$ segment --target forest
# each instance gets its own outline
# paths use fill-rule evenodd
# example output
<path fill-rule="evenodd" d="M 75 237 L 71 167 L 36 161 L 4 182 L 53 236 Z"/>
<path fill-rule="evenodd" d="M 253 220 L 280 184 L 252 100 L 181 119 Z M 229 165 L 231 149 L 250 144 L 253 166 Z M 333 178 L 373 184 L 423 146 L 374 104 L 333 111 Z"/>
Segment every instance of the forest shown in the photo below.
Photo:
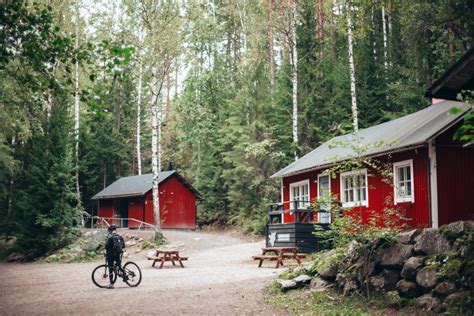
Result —
<path fill-rule="evenodd" d="M 266 221 L 267 204 L 278 200 L 280 183 L 268 178 L 275 172 L 330 138 L 387 121 L 426 107 L 431 101 L 423 96 L 428 86 L 474 44 L 474 2 L 469 0 L 156 0 L 85 1 L 44 0 L 40 1 L 3 1 L 0 6 L 0 230 L 4 235 L 17 237 L 17 247 L 35 257 L 68 244 L 87 217 L 97 211 L 91 196 L 121 177 L 174 168 L 179 171 L 205 198 L 198 208 L 200 223 L 237 226 L 245 232 L 262 233 Z"/>

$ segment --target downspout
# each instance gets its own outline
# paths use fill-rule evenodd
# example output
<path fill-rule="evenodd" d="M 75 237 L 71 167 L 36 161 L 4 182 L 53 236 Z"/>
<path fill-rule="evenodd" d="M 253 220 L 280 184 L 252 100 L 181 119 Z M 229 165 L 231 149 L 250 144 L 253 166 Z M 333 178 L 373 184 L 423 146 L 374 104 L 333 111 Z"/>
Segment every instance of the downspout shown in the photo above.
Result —
<path fill-rule="evenodd" d="M 438 228 L 439 224 L 438 213 L 438 206 L 437 173 L 437 166 L 436 153 L 435 140 L 431 139 L 428 143 L 429 172 L 429 185 L 430 191 L 429 189 L 430 205 L 430 222 L 432 228 Z"/>

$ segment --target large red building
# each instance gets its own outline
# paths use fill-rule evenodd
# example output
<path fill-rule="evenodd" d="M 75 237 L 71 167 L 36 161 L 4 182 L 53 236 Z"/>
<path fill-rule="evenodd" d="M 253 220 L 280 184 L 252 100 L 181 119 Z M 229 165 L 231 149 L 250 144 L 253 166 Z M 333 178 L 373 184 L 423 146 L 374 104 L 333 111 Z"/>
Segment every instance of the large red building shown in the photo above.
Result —
<path fill-rule="evenodd" d="M 110 224 L 115 223 L 122 227 L 137 228 L 144 222 L 153 225 L 154 223 L 153 200 L 152 189 L 153 185 L 152 180 L 153 174 L 147 174 L 121 178 L 113 183 L 97 194 L 91 199 L 98 200 L 98 216 Z M 199 193 L 180 175 L 175 171 L 164 171 L 159 173 L 159 191 L 160 219 L 162 228 L 187 229 L 194 229 L 196 226 L 196 203 L 200 198 Z"/>
<path fill-rule="evenodd" d="M 409 224 L 414 227 L 436 227 L 453 221 L 474 219 L 474 146 L 466 146 L 462 143 L 453 139 L 454 134 L 463 122 L 463 117 L 472 109 L 470 105 L 452 101 L 442 101 L 412 114 L 385 123 L 332 139 L 276 173 L 272 177 L 281 179 L 281 224 L 295 222 L 295 210 L 308 208 L 310 203 L 329 191 L 336 196 L 341 206 L 362 217 L 364 221 L 368 220 L 373 212 L 380 214 L 389 207 L 410 219 Z M 354 161 L 358 156 L 363 163 L 361 167 L 333 172 L 331 177 L 326 172 L 349 161 Z M 331 221 L 330 214 L 321 213 L 314 216 L 314 222 L 326 223 Z M 373 168 L 370 161 L 386 169 Z M 453 107 L 459 110 L 456 114 L 452 111 Z"/>

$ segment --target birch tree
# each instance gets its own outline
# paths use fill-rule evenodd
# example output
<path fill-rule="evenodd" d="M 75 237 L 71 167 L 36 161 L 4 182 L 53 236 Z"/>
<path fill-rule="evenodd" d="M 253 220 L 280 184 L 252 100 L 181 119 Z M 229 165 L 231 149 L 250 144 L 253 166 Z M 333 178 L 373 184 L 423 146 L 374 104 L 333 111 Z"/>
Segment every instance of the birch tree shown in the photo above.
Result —
<path fill-rule="evenodd" d="M 150 101 L 152 137 L 151 150 L 153 182 L 153 207 L 155 230 L 161 231 L 160 212 L 159 185 L 158 183 L 160 170 L 161 126 L 163 122 L 163 113 L 161 101 L 164 85 L 180 52 L 182 31 L 181 23 L 182 25 L 178 4 L 171 2 L 150 0 L 152 1 L 136 1 L 132 2 L 128 9 L 132 11 L 138 11 L 138 15 L 141 23 L 145 29 L 146 36 L 145 41 L 147 46 L 146 49 L 148 55 L 144 60 L 148 65 L 150 79 L 148 85 L 150 96 Z"/>
<path fill-rule="evenodd" d="M 292 81 L 292 91 L 293 113 L 292 118 L 293 126 L 292 130 L 293 134 L 294 156 L 295 160 L 299 159 L 298 158 L 297 148 L 298 144 L 298 112 L 297 87 L 298 83 L 297 68 L 298 65 L 297 44 L 296 28 L 297 22 L 297 5 L 296 0 L 291 0 L 291 39 L 290 43 L 291 51 Z"/>
<path fill-rule="evenodd" d="M 80 212 L 80 216 L 81 226 L 84 226 L 84 219 L 81 200 L 81 196 L 79 178 L 79 139 L 80 117 L 80 106 L 79 83 L 79 61 L 77 57 L 74 66 L 74 128 L 75 152 L 75 170 L 76 186 L 77 204 L 77 208 Z M 75 49 L 78 50 L 79 46 L 79 25 L 80 19 L 79 6 L 76 2 L 75 9 L 76 13 L 75 20 Z"/>
<path fill-rule="evenodd" d="M 267 34 L 268 32 L 268 56 L 269 60 L 270 80 L 270 85 L 271 93 L 274 94 L 275 90 L 275 63 L 274 48 L 273 19 L 273 0 L 268 0 L 268 15 L 267 19 L 268 19 L 267 23 L 268 27 Z"/>
<path fill-rule="evenodd" d="M 139 70 L 137 86 L 137 91 L 136 122 L 136 151 L 137 167 L 138 175 L 142 175 L 141 156 L 141 113 L 142 91 L 143 71 L 142 56 L 142 52 L 140 48 L 138 60 L 138 64 Z"/>
<path fill-rule="evenodd" d="M 354 60 L 353 55 L 353 39 L 352 26 L 353 28 L 351 16 L 352 12 L 352 5 L 350 0 L 349 0 L 347 4 L 347 27 L 348 45 L 349 67 L 350 80 L 351 98 L 351 105 L 353 121 L 353 128 L 354 132 L 358 132 L 358 114 L 356 93 L 355 72 Z"/>

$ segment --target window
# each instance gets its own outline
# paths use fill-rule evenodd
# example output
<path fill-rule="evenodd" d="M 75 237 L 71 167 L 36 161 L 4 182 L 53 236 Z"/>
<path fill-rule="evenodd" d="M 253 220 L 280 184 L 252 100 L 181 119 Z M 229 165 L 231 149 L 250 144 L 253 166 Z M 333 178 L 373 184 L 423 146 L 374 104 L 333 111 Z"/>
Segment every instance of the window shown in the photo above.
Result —
<path fill-rule="evenodd" d="M 413 160 L 408 160 L 399 162 L 393 164 L 394 168 L 393 172 L 394 174 L 394 200 L 395 204 L 403 202 L 414 202 L 414 194 L 413 171 Z"/>
<path fill-rule="evenodd" d="M 340 177 L 341 187 L 341 199 L 343 207 L 364 206 L 368 206 L 368 197 L 367 174 L 367 170 L 365 169 L 356 171 L 341 173 Z"/>
<path fill-rule="evenodd" d="M 302 181 L 290 184 L 290 200 L 291 202 L 290 209 L 294 209 L 296 204 L 297 209 L 304 209 L 308 207 L 310 203 L 309 200 L 309 180 L 306 180 Z M 295 204 L 294 201 L 298 201 Z"/>
<path fill-rule="evenodd" d="M 327 202 L 328 203 L 320 204 L 320 210 L 322 211 L 326 211 L 329 213 L 320 212 L 318 215 L 318 222 L 321 223 L 330 223 L 331 219 L 331 216 L 329 212 L 331 208 L 330 196 L 331 192 L 330 187 L 330 176 L 328 175 L 327 175 L 322 174 L 318 175 L 318 199 L 325 198 Z"/>

